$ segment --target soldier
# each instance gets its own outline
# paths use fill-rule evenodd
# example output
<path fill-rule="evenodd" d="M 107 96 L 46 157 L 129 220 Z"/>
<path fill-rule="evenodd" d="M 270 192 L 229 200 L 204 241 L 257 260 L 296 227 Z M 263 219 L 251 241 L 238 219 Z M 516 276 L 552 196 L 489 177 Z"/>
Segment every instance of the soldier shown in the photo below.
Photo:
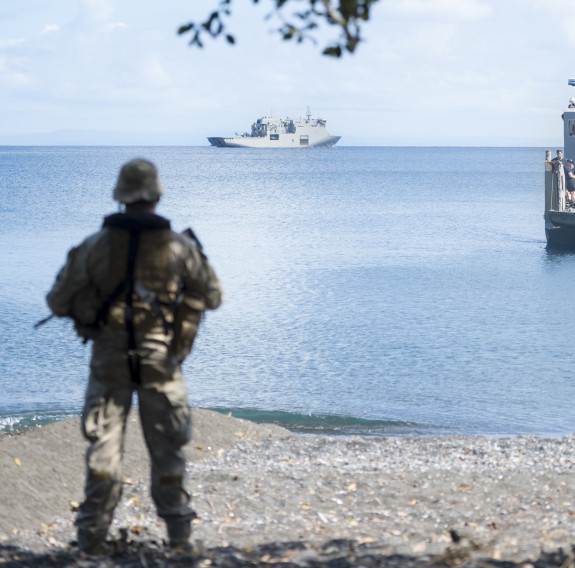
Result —
<path fill-rule="evenodd" d="M 557 149 L 555 158 L 553 158 L 552 162 L 558 162 L 564 165 L 566 164 L 566 160 L 564 157 L 563 151 L 561 149 Z"/>
<path fill-rule="evenodd" d="M 122 166 L 113 195 L 115 200 L 125 205 L 124 211 L 105 218 L 102 229 L 71 250 L 47 298 L 47 303 L 55 316 L 72 318 L 80 337 L 93 340 L 90 374 L 82 417 L 83 434 L 90 443 L 86 456 L 85 500 L 80 507 L 76 521 L 79 548 L 92 556 L 106 553 L 106 537 L 122 488 L 122 452 L 125 427 L 134 390 L 138 394 L 139 412 L 146 444 L 150 455 L 152 496 L 159 516 L 165 520 L 170 547 L 180 552 L 190 551 L 191 521 L 195 514 L 184 486 L 185 458 L 182 448 L 191 438 L 191 421 L 186 390 L 181 371 L 181 363 L 190 351 L 203 310 L 217 308 L 223 299 L 220 284 L 192 232 L 180 235 L 171 230 L 169 221 L 154 212 L 163 192 L 155 165 L 145 159 L 135 159 Z"/>

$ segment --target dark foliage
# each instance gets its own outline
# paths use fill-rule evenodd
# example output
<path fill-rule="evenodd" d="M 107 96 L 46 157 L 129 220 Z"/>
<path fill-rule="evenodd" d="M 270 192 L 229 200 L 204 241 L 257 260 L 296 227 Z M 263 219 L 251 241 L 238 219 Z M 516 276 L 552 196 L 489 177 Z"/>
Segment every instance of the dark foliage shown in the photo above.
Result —
<path fill-rule="evenodd" d="M 276 15 L 282 24 L 277 30 L 283 40 L 301 42 L 308 40 L 315 42 L 314 33 L 322 24 L 328 24 L 339 31 L 339 36 L 322 49 L 322 54 L 340 58 L 345 52 L 354 53 L 361 40 L 361 26 L 369 20 L 371 7 L 379 0 L 267 0 L 274 6 L 266 19 Z M 191 22 L 180 27 L 177 34 L 191 34 L 190 45 L 203 48 L 205 36 L 215 38 L 224 37 L 229 44 L 235 44 L 235 36 L 227 30 L 227 20 L 232 14 L 233 0 L 221 0 L 203 22 Z M 294 9 L 297 3 L 298 9 L 288 15 L 285 14 L 289 6 Z M 261 0 L 252 0 L 253 4 L 258 4 Z"/>

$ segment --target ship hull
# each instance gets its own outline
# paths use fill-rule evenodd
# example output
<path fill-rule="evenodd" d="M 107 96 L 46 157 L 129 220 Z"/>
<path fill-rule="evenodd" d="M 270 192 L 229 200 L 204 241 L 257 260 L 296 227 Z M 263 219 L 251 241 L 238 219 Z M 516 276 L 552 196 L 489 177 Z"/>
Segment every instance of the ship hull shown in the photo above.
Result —
<path fill-rule="evenodd" d="M 555 250 L 566 250 L 575 251 L 575 212 L 567 211 L 547 211 L 548 221 L 545 230 L 547 242 L 547 248 Z"/>
<path fill-rule="evenodd" d="M 568 251 L 575 251 L 575 227 L 554 227 L 550 229 L 546 229 L 547 248 L 551 250 Z"/>
<path fill-rule="evenodd" d="M 332 147 L 340 140 L 341 136 L 333 136 L 329 135 L 320 137 L 301 140 L 298 135 L 285 134 L 287 135 L 281 135 L 276 139 L 272 140 L 268 137 L 234 137 L 230 138 L 214 137 L 207 138 L 211 145 L 216 147 L 237 148 L 298 148 L 321 147 Z"/>

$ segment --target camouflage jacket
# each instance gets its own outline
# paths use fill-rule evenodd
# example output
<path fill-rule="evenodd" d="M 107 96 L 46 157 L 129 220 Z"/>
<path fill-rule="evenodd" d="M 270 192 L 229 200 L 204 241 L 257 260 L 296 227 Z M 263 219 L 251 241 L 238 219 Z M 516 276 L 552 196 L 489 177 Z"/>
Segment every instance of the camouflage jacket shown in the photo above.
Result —
<path fill-rule="evenodd" d="M 203 310 L 217 308 L 222 300 L 222 290 L 216 274 L 194 242 L 186 236 L 173 232 L 167 219 L 151 213 L 118 213 L 105 218 L 102 229 L 86 239 L 78 246 L 70 250 L 67 259 L 46 299 L 53 314 L 60 317 L 70 317 L 75 321 L 78 333 L 83 337 L 93 339 L 105 328 L 126 330 L 126 292 L 115 294 L 122 286 L 128 271 L 130 235 L 137 231 L 139 237 L 133 272 L 135 288 L 132 298 L 134 327 L 138 333 L 167 331 L 166 324 L 171 327 L 170 334 L 180 334 L 183 321 L 192 320 L 196 327 Z M 104 317 L 97 318 L 102 306 L 112 299 L 111 305 L 106 306 Z"/>

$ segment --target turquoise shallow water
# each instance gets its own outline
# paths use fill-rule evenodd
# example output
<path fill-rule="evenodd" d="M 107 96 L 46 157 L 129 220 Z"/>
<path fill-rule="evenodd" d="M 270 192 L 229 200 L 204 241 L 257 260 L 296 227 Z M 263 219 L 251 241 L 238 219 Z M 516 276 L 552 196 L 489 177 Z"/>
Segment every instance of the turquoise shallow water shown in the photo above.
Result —
<path fill-rule="evenodd" d="M 74 336 L 70 323 L 55 320 L 34 331 L 33 323 L 47 314 L 43 298 L 70 247 L 98 228 L 103 216 L 117 209 L 109 196 L 121 163 L 139 155 L 156 161 L 167 192 L 158 212 L 172 219 L 174 229 L 195 228 L 227 291 L 225 304 L 207 317 L 191 358 L 184 365 L 191 404 L 286 426 L 305 433 L 381 435 L 486 434 L 497 436 L 524 434 L 556 436 L 575 431 L 573 363 L 575 320 L 570 293 L 575 283 L 575 255 L 547 253 L 543 225 L 543 148 L 356 148 L 261 151 L 189 147 L 134 148 L 0 147 L 2 229 L 0 233 L 0 428 L 26 427 L 80 413 L 90 350 Z"/>

